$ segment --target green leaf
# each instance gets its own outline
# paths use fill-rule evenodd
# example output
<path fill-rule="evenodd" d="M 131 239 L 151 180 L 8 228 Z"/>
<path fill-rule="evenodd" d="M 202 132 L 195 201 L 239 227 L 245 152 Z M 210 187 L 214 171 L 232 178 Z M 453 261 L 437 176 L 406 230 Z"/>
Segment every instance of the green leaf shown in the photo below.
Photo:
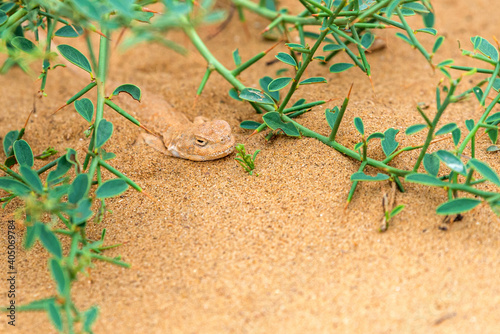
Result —
<path fill-rule="evenodd" d="M 416 32 L 421 32 L 430 34 L 434 36 L 438 35 L 437 34 L 437 30 L 433 28 L 420 28 L 422 29 L 417 29 Z"/>
<path fill-rule="evenodd" d="M 97 128 L 96 135 L 96 141 L 95 148 L 99 148 L 103 146 L 110 138 L 112 136 L 113 130 L 113 124 L 104 119 L 102 119 L 99 124 Z"/>
<path fill-rule="evenodd" d="M 355 119 L 354 117 L 354 124 L 358 132 L 362 135 L 364 135 L 364 125 L 361 118 L 360 117 L 356 117 Z"/>
<path fill-rule="evenodd" d="M 327 82 L 326 78 L 322 77 L 313 77 L 306 79 L 300 82 L 299 85 L 313 84 L 320 83 L 325 83 Z"/>
<path fill-rule="evenodd" d="M 254 102 L 261 104 L 265 104 L 274 105 L 274 101 L 273 100 L 270 96 L 263 92 L 257 89 L 253 88 L 245 88 L 240 92 L 239 97 L 244 100 Z"/>
<path fill-rule="evenodd" d="M 55 234 L 46 226 L 46 225 L 42 224 L 39 227 L 39 238 L 45 248 L 58 259 L 62 259 L 62 248 L 59 240 Z"/>
<path fill-rule="evenodd" d="M 297 67 L 297 64 L 294 58 L 289 54 L 283 52 L 279 52 L 275 57 L 279 60 L 284 63 L 292 66 Z"/>
<path fill-rule="evenodd" d="M 401 1 L 402 0 L 395 0 L 391 2 L 390 2 L 386 8 L 385 7 L 385 12 L 388 19 L 390 19 L 391 18 L 396 7 L 400 5 Z"/>
<path fill-rule="evenodd" d="M 479 102 L 483 101 L 482 100 L 483 94 L 483 92 L 480 87 L 473 87 L 473 89 L 472 89 L 475 95 Z"/>
<path fill-rule="evenodd" d="M 406 135 L 411 135 L 416 133 L 428 127 L 427 126 L 426 124 L 416 124 L 407 128 L 407 129 L 405 132 Z"/>
<path fill-rule="evenodd" d="M 353 174 L 352 174 L 350 179 L 352 182 L 357 181 L 381 181 L 388 180 L 389 178 L 389 176 L 385 174 L 379 173 L 375 176 L 371 176 L 366 174 L 363 172 L 357 172 Z"/>
<path fill-rule="evenodd" d="M 49 261 L 49 265 L 50 271 L 54 280 L 55 281 L 57 286 L 57 290 L 60 295 L 65 295 L 66 292 L 69 288 L 69 281 L 65 272 L 64 271 L 60 261 L 52 257 Z"/>
<path fill-rule="evenodd" d="M 83 330 L 89 333 L 92 333 L 92 326 L 95 322 L 97 318 L 99 312 L 99 308 L 96 306 L 91 306 L 83 315 Z"/>
<path fill-rule="evenodd" d="M 306 47 L 301 44 L 295 43 L 285 43 L 285 47 L 286 46 L 289 48 L 304 48 Z"/>
<path fill-rule="evenodd" d="M 94 106 L 91 100 L 87 98 L 83 98 L 83 99 L 74 101 L 74 105 L 76 110 L 86 121 L 90 123 L 92 120 L 94 112 Z"/>
<path fill-rule="evenodd" d="M 39 194 L 43 193 L 43 186 L 41 181 L 37 173 L 30 168 L 24 165 L 21 165 L 20 170 L 20 172 L 25 182 L 35 191 Z"/>
<path fill-rule="evenodd" d="M 457 127 L 456 129 L 452 131 L 452 136 L 455 147 L 456 146 L 459 144 L 461 136 L 461 132 L 460 128 Z"/>
<path fill-rule="evenodd" d="M 438 206 L 436 210 L 437 214 L 445 215 L 449 215 L 462 213 L 471 210 L 480 204 L 481 202 L 480 200 L 469 198 L 457 198 L 459 199 L 454 199 L 442 204 Z"/>
<path fill-rule="evenodd" d="M 0 189 L 3 189 L 14 194 L 18 196 L 23 196 L 28 194 L 32 191 L 29 187 L 22 183 L 9 177 L 0 177 Z"/>
<path fill-rule="evenodd" d="M 15 37 L 10 41 L 13 46 L 22 51 L 31 54 L 33 54 L 39 51 L 36 45 L 32 42 L 24 37 L 20 36 L 16 36 L 18 37 Z"/>
<path fill-rule="evenodd" d="M 4 24 L 8 19 L 8 16 L 5 11 L 0 9 L 0 26 Z"/>
<path fill-rule="evenodd" d="M 480 36 L 474 36 L 476 37 L 471 37 L 471 41 L 474 46 L 474 49 L 479 51 L 486 56 L 491 59 L 497 62 L 498 62 L 499 58 L 499 53 L 497 48 L 492 45 L 489 41 L 485 39 Z"/>
<path fill-rule="evenodd" d="M 498 112 L 488 117 L 485 122 L 488 124 L 490 124 L 500 121 L 500 112 Z"/>
<path fill-rule="evenodd" d="M 426 14 L 421 15 L 423 16 L 424 25 L 428 28 L 432 28 L 434 26 L 435 18 L 434 13 L 430 12 Z"/>
<path fill-rule="evenodd" d="M 236 66 L 237 67 L 241 65 L 241 57 L 240 57 L 238 48 L 233 51 L 233 59 Z"/>
<path fill-rule="evenodd" d="M 286 87 L 293 79 L 289 77 L 283 77 L 275 79 L 274 80 L 270 82 L 268 86 L 268 90 L 271 92 L 276 91 L 278 91 Z"/>
<path fill-rule="evenodd" d="M 74 224 L 78 225 L 85 222 L 87 220 L 93 215 L 93 211 L 91 209 L 92 201 L 88 198 L 82 198 L 77 204 L 77 208 L 74 210 L 70 212 L 72 220 Z"/>
<path fill-rule="evenodd" d="M 15 130 L 13 130 L 8 132 L 5 136 L 3 140 L 3 146 L 4 152 L 7 157 L 13 155 L 13 146 L 14 142 L 18 139 L 19 133 L 19 131 Z"/>
<path fill-rule="evenodd" d="M 369 31 L 364 34 L 363 35 L 361 39 L 361 45 L 366 49 L 367 49 L 372 45 L 375 40 L 375 35 L 374 35 Z"/>
<path fill-rule="evenodd" d="M 408 9 L 414 11 L 418 13 L 426 14 L 430 12 L 425 6 L 420 3 L 419 3 L 413 2 L 415 3 L 405 3 L 403 6 L 403 8 Z"/>
<path fill-rule="evenodd" d="M 280 95 L 279 91 L 276 91 L 270 92 L 268 89 L 269 84 L 274 80 L 271 77 L 267 76 L 265 76 L 259 80 L 259 83 L 264 92 L 268 95 L 275 101 L 279 101 L 280 99 Z"/>
<path fill-rule="evenodd" d="M 378 132 L 374 132 L 376 133 L 373 133 L 368 136 L 367 141 L 370 141 L 372 139 L 381 139 L 381 141 L 385 137 L 383 133 Z"/>
<path fill-rule="evenodd" d="M 440 128 L 435 134 L 437 136 L 444 134 L 449 133 L 453 131 L 458 127 L 456 123 L 449 123 Z"/>
<path fill-rule="evenodd" d="M 414 46 L 412 41 L 408 38 L 408 36 L 402 33 L 398 32 L 397 34 L 396 32 L 396 36 L 406 42 L 412 46 Z"/>
<path fill-rule="evenodd" d="M 446 60 L 445 60 L 441 62 L 437 65 L 438 69 L 440 67 L 444 67 L 450 65 L 454 63 L 454 60 L 452 59 L 448 59 Z"/>
<path fill-rule="evenodd" d="M 487 133 L 492 143 L 492 144 L 496 144 L 498 137 L 498 130 L 489 130 L 485 133 Z"/>
<path fill-rule="evenodd" d="M 388 128 L 384 133 L 384 138 L 381 142 L 381 145 L 385 155 L 388 156 L 394 152 L 397 148 L 400 144 L 395 141 L 396 134 L 400 131 L 392 128 Z"/>
<path fill-rule="evenodd" d="M 36 222 L 34 225 L 26 227 L 26 232 L 24 242 L 24 249 L 29 250 L 34 244 L 39 235 L 39 231 L 40 231 L 39 225 L 42 223 Z"/>
<path fill-rule="evenodd" d="M 495 78 L 493 82 L 492 88 L 498 92 L 500 92 L 500 78 Z"/>
<path fill-rule="evenodd" d="M 290 122 L 286 123 L 282 121 L 279 113 L 277 112 L 267 112 L 263 117 L 264 122 L 268 125 L 267 126 L 273 130 L 276 130 L 281 129 L 286 135 L 294 137 L 298 137 L 300 136 L 300 132 L 299 131 L 294 124 Z"/>
<path fill-rule="evenodd" d="M 392 218 L 402 211 L 404 209 L 405 205 L 400 205 L 396 206 L 391 212 L 390 211 L 389 218 Z"/>
<path fill-rule="evenodd" d="M 231 88 L 229 91 L 229 96 L 234 99 L 238 101 L 242 101 L 243 100 L 239 98 L 239 94 L 237 90 L 235 88 Z"/>
<path fill-rule="evenodd" d="M 62 44 L 57 47 L 62 56 L 68 60 L 68 61 L 77 66 L 90 73 L 92 72 L 91 66 L 87 58 L 79 51 L 75 48 L 71 46 Z"/>
<path fill-rule="evenodd" d="M 132 97 L 134 99 L 140 102 L 142 97 L 142 93 L 140 88 L 137 86 L 133 84 L 123 84 L 119 86 L 113 91 L 112 95 L 115 96 L 122 92 L 126 93 Z"/>
<path fill-rule="evenodd" d="M 113 179 L 105 181 L 104 183 L 100 185 L 96 191 L 96 198 L 108 198 L 116 196 L 121 194 L 127 190 L 128 189 L 128 185 L 124 180 L 117 178 L 118 179 Z"/>
<path fill-rule="evenodd" d="M 443 187 L 447 185 L 447 184 L 436 177 L 431 175 L 418 173 L 413 173 L 415 174 L 410 174 L 405 177 L 405 182 L 410 182 L 417 183 L 430 186 L 434 186 Z"/>
<path fill-rule="evenodd" d="M 83 174 L 78 174 L 73 181 L 69 189 L 68 194 L 68 202 L 71 203 L 75 204 L 88 194 L 89 186 L 89 175 L 87 174 L 81 173 Z"/>
<path fill-rule="evenodd" d="M 447 151 L 443 150 L 440 150 L 436 152 L 437 157 L 449 168 L 453 171 L 465 176 L 467 172 L 465 166 L 461 160 L 453 154 Z"/>
<path fill-rule="evenodd" d="M 53 297 L 49 297 L 51 298 L 47 298 L 33 301 L 27 304 L 16 306 L 16 310 L 21 312 L 22 311 L 47 311 L 49 306 L 49 304 L 53 304 L 55 302 L 55 298 Z"/>
<path fill-rule="evenodd" d="M 423 163 L 425 169 L 430 175 L 437 176 L 440 168 L 440 160 L 436 157 L 435 153 L 430 154 L 426 153 L 424 156 Z"/>
<path fill-rule="evenodd" d="M 29 145 L 26 141 L 21 139 L 16 141 L 13 146 L 15 156 L 17 161 L 20 165 L 24 165 L 29 167 L 33 167 L 34 161 L 33 153 Z"/>
<path fill-rule="evenodd" d="M 363 142 L 361 142 L 357 143 L 354 147 L 354 151 L 356 151 L 356 152 L 360 150 L 364 144 Z"/>
<path fill-rule="evenodd" d="M 55 32 L 55 36 L 59 37 L 63 37 L 72 38 L 78 37 L 83 34 L 83 30 L 80 26 L 74 25 L 75 26 L 67 25 L 59 29 Z"/>
<path fill-rule="evenodd" d="M 469 160 L 468 164 L 481 174 L 484 178 L 498 186 L 500 186 L 500 179 L 494 170 L 489 166 L 485 163 L 481 161 L 474 158 L 473 158 Z"/>
<path fill-rule="evenodd" d="M 500 151 L 500 147 L 499 147 L 495 145 L 492 145 L 487 148 L 487 152 L 496 152 Z"/>
<path fill-rule="evenodd" d="M 328 44 L 324 46 L 323 49 L 324 52 L 335 51 L 344 50 L 344 46 L 343 46 L 339 44 Z"/>
<path fill-rule="evenodd" d="M 442 44 L 445 38 L 443 37 L 445 36 L 439 36 L 436 40 L 433 47 L 432 53 L 434 54 L 438 51 Z"/>
<path fill-rule="evenodd" d="M 240 126 L 241 128 L 249 130 L 254 130 L 261 126 L 261 123 L 253 121 L 247 120 L 242 122 L 241 121 Z"/>
<path fill-rule="evenodd" d="M 338 109 L 338 107 L 333 108 L 334 112 L 331 112 L 330 109 L 326 108 L 325 113 L 326 119 L 331 129 L 333 129 L 333 127 L 339 114 Z"/>
<path fill-rule="evenodd" d="M 60 308 L 56 306 L 55 302 L 53 302 L 48 304 L 48 310 L 47 308 L 49 318 L 52 323 L 60 333 L 63 329 L 63 325 L 62 318 L 60 311 Z"/>
<path fill-rule="evenodd" d="M 58 160 L 56 169 L 50 172 L 47 178 L 47 180 L 49 183 L 63 176 L 68 172 L 72 165 L 71 163 L 67 161 L 66 156 L 67 155 L 62 155 Z"/>
<path fill-rule="evenodd" d="M 333 64 L 329 69 L 331 73 L 340 73 L 345 71 L 355 66 L 353 65 L 355 64 L 347 63 L 336 63 L 338 64 Z"/>
<path fill-rule="evenodd" d="M 474 128 L 475 124 L 474 120 L 472 119 L 468 119 L 470 120 L 466 120 L 465 123 L 466 126 L 470 133 L 470 131 Z"/>

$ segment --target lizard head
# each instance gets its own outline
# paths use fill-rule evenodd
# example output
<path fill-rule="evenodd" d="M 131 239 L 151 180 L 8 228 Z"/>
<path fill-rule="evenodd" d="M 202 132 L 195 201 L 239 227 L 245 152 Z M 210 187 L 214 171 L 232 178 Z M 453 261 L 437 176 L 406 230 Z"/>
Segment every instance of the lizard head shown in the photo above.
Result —
<path fill-rule="evenodd" d="M 184 131 L 174 140 L 169 142 L 166 146 L 168 151 L 174 156 L 195 161 L 203 161 L 219 159 L 228 155 L 233 152 L 234 148 L 235 140 L 231 132 L 231 127 L 226 121 L 220 120 L 216 120 L 192 126 L 189 130 Z"/>

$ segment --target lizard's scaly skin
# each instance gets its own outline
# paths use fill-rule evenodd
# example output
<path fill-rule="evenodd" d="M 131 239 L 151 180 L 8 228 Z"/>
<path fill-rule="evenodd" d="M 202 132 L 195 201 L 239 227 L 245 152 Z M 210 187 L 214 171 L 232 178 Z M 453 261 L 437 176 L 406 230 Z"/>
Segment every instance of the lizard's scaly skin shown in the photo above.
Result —
<path fill-rule="evenodd" d="M 230 125 L 225 121 L 221 120 L 217 120 L 206 122 L 201 122 L 197 120 L 193 123 L 188 120 L 185 115 L 174 111 L 170 105 L 164 101 L 153 97 L 148 97 L 142 100 L 139 115 L 141 118 L 146 120 L 146 126 L 150 125 L 155 131 L 161 134 L 163 140 L 152 135 L 143 134 L 143 138 L 148 145 L 165 154 L 176 157 L 196 161 L 205 161 L 218 159 L 226 156 L 233 152 L 234 148 L 235 140 L 232 134 Z"/>

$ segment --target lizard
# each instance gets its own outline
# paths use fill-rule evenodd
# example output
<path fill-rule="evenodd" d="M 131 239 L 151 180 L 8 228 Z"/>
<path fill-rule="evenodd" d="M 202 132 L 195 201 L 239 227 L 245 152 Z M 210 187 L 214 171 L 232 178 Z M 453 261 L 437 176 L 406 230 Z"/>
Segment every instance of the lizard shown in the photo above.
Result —
<path fill-rule="evenodd" d="M 176 111 L 165 101 L 157 97 L 147 96 L 137 111 L 141 118 L 145 120 L 145 125 L 152 125 L 153 130 L 158 135 L 142 133 L 141 137 L 144 142 L 151 147 L 156 150 L 167 155 L 194 161 L 205 161 L 218 159 L 226 156 L 233 152 L 235 143 L 235 139 L 231 132 L 231 127 L 226 121 L 222 120 L 207 121 L 204 117 L 195 117 L 194 122 L 190 122 L 184 114 Z"/>

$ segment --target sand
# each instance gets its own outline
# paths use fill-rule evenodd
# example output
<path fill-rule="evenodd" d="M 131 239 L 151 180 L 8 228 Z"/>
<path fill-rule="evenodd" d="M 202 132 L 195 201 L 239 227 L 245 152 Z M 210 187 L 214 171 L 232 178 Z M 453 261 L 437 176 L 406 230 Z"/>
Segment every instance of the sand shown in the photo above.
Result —
<path fill-rule="evenodd" d="M 111 60 L 111 79 L 117 82 L 132 82 L 162 98 L 192 119 L 198 115 L 230 122 L 238 142 L 244 143 L 249 151 L 262 150 L 256 161 L 258 177 L 247 175 L 232 156 L 212 162 L 198 163 L 164 156 L 145 145 L 135 144 L 140 130 L 108 109 L 104 116 L 115 124 L 115 132 L 106 149 L 118 155 L 110 164 L 127 174 L 156 199 L 152 200 L 132 190 L 107 202 L 112 211 L 100 225 L 89 224 L 88 236 L 97 240 L 103 228 L 107 229 L 106 244 L 125 243 L 121 247 L 105 252 L 109 256 L 120 256 L 133 266 L 130 270 L 97 261 L 90 277 L 80 275 L 72 293 L 80 310 L 98 304 L 101 310 L 94 333 L 500 333 L 500 221 L 487 206 L 480 206 L 453 224 L 445 224 L 434 208 L 447 200 L 444 191 L 406 183 L 406 193 L 396 193 L 395 203 L 407 205 L 401 214 L 392 219 L 387 233 L 378 233 L 382 214 L 382 196 L 392 188 L 386 183 L 362 183 L 350 204 L 345 210 L 351 175 L 360 164 L 313 139 L 276 137 L 267 143 L 263 134 L 248 138 L 249 132 L 238 128 L 242 120 L 260 120 L 249 105 L 235 101 L 227 95 L 230 85 L 214 73 L 193 109 L 194 94 L 207 66 L 180 32 L 169 35 L 192 50 L 186 58 L 153 44 L 122 53 L 115 52 Z M 351 119 L 362 116 L 368 133 L 393 127 L 400 130 L 398 138 L 402 145 L 422 143 L 423 133 L 408 138 L 402 133 L 409 125 L 421 122 L 414 106 L 420 101 L 430 104 L 429 114 L 435 112 L 435 86 L 444 75 L 433 71 L 420 54 L 395 37 L 393 29 L 381 32 L 389 47 L 368 57 L 373 71 L 374 92 L 366 75 L 355 69 L 335 76 L 316 63 L 307 70 L 306 76 L 327 76 L 329 84 L 304 87 L 295 99 L 303 97 L 309 101 L 345 97 L 352 82 L 355 86 L 338 141 L 351 148 L 360 140 Z M 83 133 L 87 125 L 71 106 L 50 117 L 51 113 L 85 84 L 73 72 L 59 68 L 49 76 L 48 97 L 37 101 L 37 112 L 30 120 L 25 137 L 36 153 L 51 145 L 61 151 L 68 147 L 81 148 L 86 145 Z M 489 14 L 497 4 L 495 0 L 480 0 L 471 5 L 465 0 L 435 1 L 437 30 L 447 38 L 436 59 L 456 58 L 458 64 L 478 64 L 461 56 L 456 41 L 471 50 L 469 38 L 479 34 L 488 39 L 499 32 L 496 20 Z M 30 111 L 38 84 L 15 68 L 1 79 L 0 137 L 12 129 L 19 129 Z M 18 251 L 17 304 L 53 295 L 55 288 L 47 270 L 48 253 L 38 244 L 30 252 Z M 244 60 L 273 45 L 257 36 L 267 22 L 248 13 L 250 38 L 236 20 L 206 45 L 222 63 L 231 66 L 232 51 L 238 47 Z M 7 325 L 4 315 L 0 323 L 1 333 L 54 333 L 45 313 L 18 313 L 15 330 Z M 457 121 L 465 132 L 464 120 L 479 117 L 475 98 L 450 106 L 441 122 Z M 279 63 L 268 66 L 264 62 L 274 59 L 272 53 L 240 78 L 247 86 L 255 86 L 259 78 L 280 69 Z M 323 134 L 329 134 L 322 106 L 300 117 L 299 122 Z M 500 172 L 499 155 L 486 153 L 489 141 L 484 137 L 477 142 L 477 156 Z M 394 167 L 412 168 L 418 153 L 412 152 L 394 159 Z M 6 254 L 0 262 L 2 279 L 0 304 L 7 304 Z M 16 207 L 11 204 L 1 214 L 0 235 L 7 236 L 7 219 Z M 378 143 L 370 148 L 369 155 L 379 159 L 384 156 Z M 419 35 L 427 49 L 432 48 L 433 36 Z M 210 26 L 199 30 L 203 40 L 216 29 Z M 431 148 L 452 148 L 448 140 Z M 18 237 L 23 235 L 22 219 L 18 221 Z M 1 237 L 1 249 L 6 249 L 6 238 Z M 468 88 L 472 81 L 468 80 L 461 90 Z"/>

